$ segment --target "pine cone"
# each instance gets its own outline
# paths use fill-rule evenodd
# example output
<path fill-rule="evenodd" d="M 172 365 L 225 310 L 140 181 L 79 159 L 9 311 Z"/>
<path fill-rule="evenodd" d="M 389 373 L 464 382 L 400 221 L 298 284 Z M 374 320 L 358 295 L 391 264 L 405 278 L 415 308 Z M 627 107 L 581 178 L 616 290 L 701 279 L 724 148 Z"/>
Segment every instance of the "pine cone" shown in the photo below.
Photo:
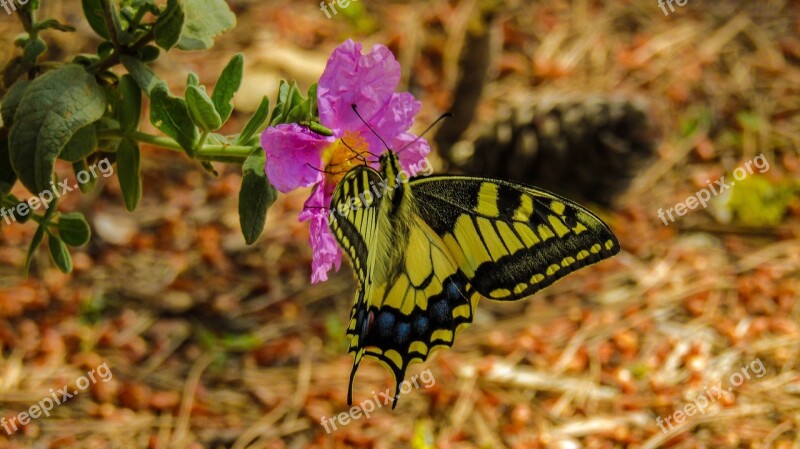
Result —
<path fill-rule="evenodd" d="M 655 146 L 645 106 L 639 102 L 624 98 L 595 95 L 582 98 L 552 95 L 547 97 L 532 98 L 512 106 L 501 106 L 497 119 L 477 132 L 477 139 L 459 141 L 444 156 L 457 168 L 468 174 L 501 178 L 538 186 L 573 197 L 578 197 L 607 206 L 629 186 L 631 180 L 653 154 Z"/>

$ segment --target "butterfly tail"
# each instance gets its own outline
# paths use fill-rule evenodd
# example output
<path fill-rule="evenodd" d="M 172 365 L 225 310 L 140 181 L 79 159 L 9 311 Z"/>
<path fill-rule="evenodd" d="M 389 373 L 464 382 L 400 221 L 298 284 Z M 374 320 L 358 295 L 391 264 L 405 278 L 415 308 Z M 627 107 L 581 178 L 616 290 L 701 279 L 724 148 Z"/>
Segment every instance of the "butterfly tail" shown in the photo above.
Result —
<path fill-rule="evenodd" d="M 350 375 L 347 399 L 348 406 L 351 406 L 353 401 L 352 400 L 353 387 L 356 373 L 362 359 L 364 352 L 363 348 L 356 353 L 354 360 L 354 364 Z"/>

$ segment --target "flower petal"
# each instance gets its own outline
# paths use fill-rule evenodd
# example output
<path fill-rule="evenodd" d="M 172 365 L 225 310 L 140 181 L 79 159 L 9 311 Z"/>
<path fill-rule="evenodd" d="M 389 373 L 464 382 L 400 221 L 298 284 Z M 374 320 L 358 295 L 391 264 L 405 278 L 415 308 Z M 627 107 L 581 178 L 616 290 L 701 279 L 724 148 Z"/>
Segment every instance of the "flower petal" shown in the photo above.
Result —
<path fill-rule="evenodd" d="M 266 153 L 266 173 L 271 183 L 280 191 L 285 193 L 300 187 L 308 186 L 320 181 L 322 173 L 319 169 L 321 165 L 321 151 L 335 139 L 333 138 L 319 135 L 297 124 L 282 124 L 274 127 L 269 127 L 261 134 L 261 144 Z"/>
<path fill-rule="evenodd" d="M 333 51 L 318 84 L 318 105 L 321 123 L 334 130 L 340 135 L 346 130 L 355 130 L 364 126 L 361 121 L 351 109 L 351 104 L 357 104 L 359 112 L 364 119 L 371 123 L 375 117 L 392 99 L 392 95 L 400 80 L 400 65 L 387 47 L 376 44 L 368 54 L 362 55 L 362 45 L 349 39 Z"/>
<path fill-rule="evenodd" d="M 328 210 L 325 199 L 325 188 L 324 184 L 318 184 L 306 202 L 305 207 L 298 217 L 301 221 L 310 220 L 309 231 L 309 242 L 313 252 L 312 261 L 312 273 L 311 280 L 313 284 L 327 280 L 327 273 L 334 267 L 339 270 L 341 263 L 341 252 L 327 222 Z"/>
<path fill-rule="evenodd" d="M 369 124 L 376 131 L 374 133 L 362 123 L 360 123 L 360 134 L 367 140 L 370 150 L 374 153 L 378 154 L 382 153 L 386 150 L 385 146 L 375 134 L 375 133 L 390 145 L 392 145 L 391 150 L 398 151 L 401 147 L 394 146 L 393 141 L 396 137 L 410 128 L 414 121 L 414 117 L 419 111 L 421 107 L 421 103 L 414 98 L 409 92 L 393 94 L 390 101 L 376 116 Z"/>
<path fill-rule="evenodd" d="M 417 136 L 411 133 L 406 132 L 399 135 L 395 138 L 392 144 L 397 153 L 400 164 L 403 169 L 412 176 L 426 176 L 431 174 L 432 168 L 430 161 L 427 160 L 427 156 L 430 152 L 430 147 L 426 139 Z"/>

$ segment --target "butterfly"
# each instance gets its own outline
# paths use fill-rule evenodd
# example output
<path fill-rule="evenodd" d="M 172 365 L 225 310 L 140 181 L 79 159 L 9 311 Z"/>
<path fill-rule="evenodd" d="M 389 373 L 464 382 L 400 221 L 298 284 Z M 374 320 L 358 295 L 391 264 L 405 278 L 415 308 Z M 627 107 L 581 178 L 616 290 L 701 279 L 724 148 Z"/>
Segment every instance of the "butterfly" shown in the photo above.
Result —
<path fill-rule="evenodd" d="M 332 195 L 330 228 L 354 269 L 357 288 L 348 328 L 349 352 L 355 353 L 349 384 L 347 400 L 351 406 L 356 371 L 364 357 L 376 358 L 394 374 L 396 384 L 393 409 L 396 405 L 407 367 L 412 363 L 426 360 L 434 349 L 452 346 L 456 334 L 471 322 L 479 297 L 507 301 L 527 297 L 576 270 L 617 254 L 620 249 L 618 241 L 607 225 L 587 209 L 558 195 L 533 187 L 503 180 L 451 175 L 409 177 L 402 169 L 396 152 L 387 150 L 379 156 L 380 170 L 362 164 L 350 169 L 337 185 Z"/>

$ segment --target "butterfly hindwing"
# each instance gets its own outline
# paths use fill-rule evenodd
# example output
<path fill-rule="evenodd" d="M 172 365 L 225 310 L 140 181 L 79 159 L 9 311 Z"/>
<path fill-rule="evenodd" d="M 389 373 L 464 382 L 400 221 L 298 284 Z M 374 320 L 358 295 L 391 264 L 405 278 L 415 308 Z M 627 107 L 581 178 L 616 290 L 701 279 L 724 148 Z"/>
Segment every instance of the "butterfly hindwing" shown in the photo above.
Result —
<path fill-rule="evenodd" d="M 443 241 L 423 222 L 418 217 L 411 229 L 403 260 L 404 269 L 382 283 L 372 286 L 367 295 L 371 296 L 368 316 L 369 324 L 368 329 L 356 348 L 351 348 L 359 359 L 359 350 L 363 350 L 364 354 L 377 359 L 393 372 L 396 382 L 395 402 L 397 400 L 407 367 L 415 361 L 424 361 L 435 348 L 452 346 L 456 333 L 465 325 L 472 322 L 474 309 L 479 296 L 450 254 Z"/>
<path fill-rule="evenodd" d="M 415 361 L 424 361 L 435 348 L 451 346 L 458 329 L 471 322 L 478 295 L 442 240 L 415 212 L 413 202 L 404 201 L 394 207 L 389 206 L 394 195 L 390 194 L 381 198 L 372 187 L 381 181 L 379 173 L 369 167 L 357 167 L 347 173 L 337 186 L 332 198 L 330 227 L 335 237 L 350 259 L 359 283 L 347 332 L 350 343 L 350 351 L 355 353 L 348 394 L 348 403 L 352 403 L 352 387 L 355 373 L 364 356 L 374 357 L 393 372 L 398 392 L 409 364 Z M 407 185 L 397 184 L 395 193 L 402 194 Z"/>
<path fill-rule="evenodd" d="M 411 191 L 419 206 L 419 214 L 444 241 L 478 292 L 488 298 L 498 300 L 516 300 L 530 295 L 579 268 L 612 256 L 619 251 L 619 244 L 610 229 L 598 218 L 585 208 L 557 195 L 525 185 L 499 180 L 458 176 L 437 176 L 415 179 L 410 184 Z"/>
<path fill-rule="evenodd" d="M 380 174 L 375 170 L 366 166 L 357 166 L 346 173 L 333 192 L 328 219 L 329 226 L 338 243 L 350 260 L 358 283 L 350 318 L 347 334 L 350 339 L 350 352 L 357 352 L 348 390 L 348 403 L 352 403 L 352 389 L 355 372 L 363 354 L 360 350 L 359 340 L 367 333 L 369 306 L 369 298 L 367 294 L 370 290 L 372 279 L 370 255 L 374 259 L 379 209 L 376 196 L 364 192 L 370 192 L 371 185 L 381 180 Z"/>

